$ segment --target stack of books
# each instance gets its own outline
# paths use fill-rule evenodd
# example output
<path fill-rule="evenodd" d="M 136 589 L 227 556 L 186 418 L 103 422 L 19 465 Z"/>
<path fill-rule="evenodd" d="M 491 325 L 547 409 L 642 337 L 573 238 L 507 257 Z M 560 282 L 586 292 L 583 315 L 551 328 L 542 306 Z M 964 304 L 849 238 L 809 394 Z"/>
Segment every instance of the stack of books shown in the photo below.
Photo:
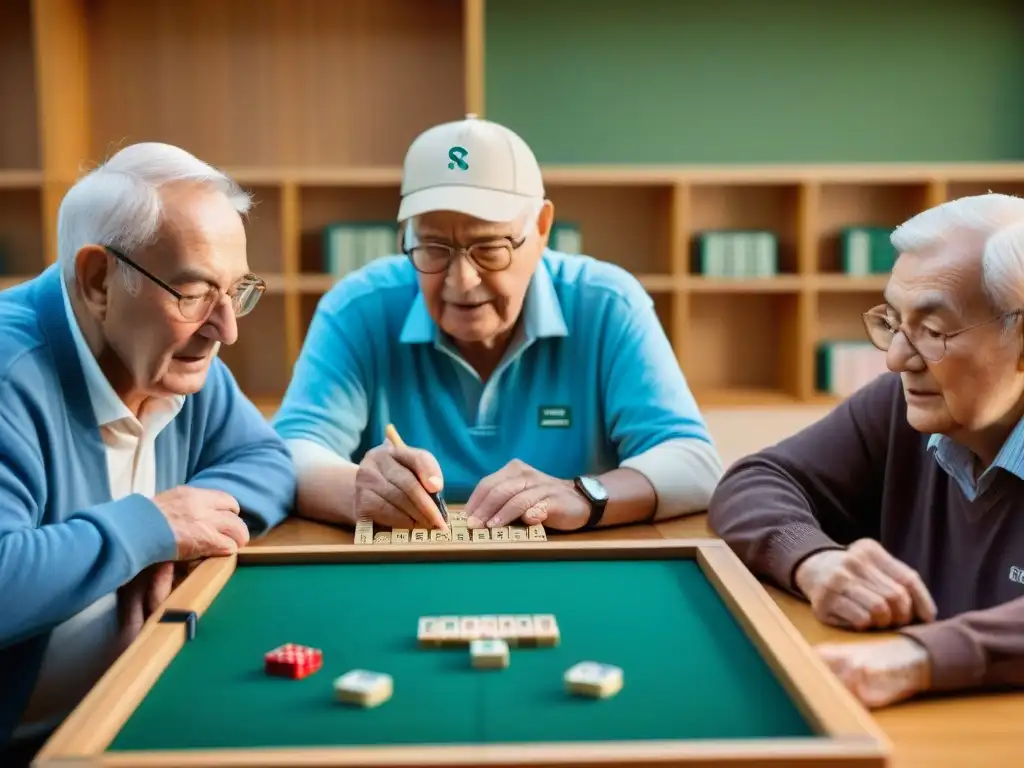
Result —
<path fill-rule="evenodd" d="M 772 232 L 744 230 L 703 231 L 696 237 L 695 262 L 692 267 L 696 273 L 706 277 L 723 278 L 766 278 L 778 275 L 778 249 L 776 236 Z"/>
<path fill-rule="evenodd" d="M 897 254 L 889 240 L 892 230 L 888 228 L 868 226 L 844 228 L 840 233 L 843 273 L 852 276 L 866 276 L 891 273 Z"/>
<path fill-rule="evenodd" d="M 396 223 L 380 222 L 338 222 L 324 228 L 323 271 L 338 279 L 364 266 L 377 258 L 398 253 L 397 234 L 397 227 Z"/>
<path fill-rule="evenodd" d="M 565 222 L 556 222 L 552 226 L 549 238 L 548 247 L 552 250 L 568 254 L 582 254 L 582 239 L 580 227 L 576 224 Z"/>
<path fill-rule="evenodd" d="M 888 371 L 885 361 L 885 353 L 879 350 L 868 341 L 828 341 L 820 344 L 817 353 L 817 382 L 819 391 L 828 394 L 843 398 L 848 397 L 874 379 Z"/>

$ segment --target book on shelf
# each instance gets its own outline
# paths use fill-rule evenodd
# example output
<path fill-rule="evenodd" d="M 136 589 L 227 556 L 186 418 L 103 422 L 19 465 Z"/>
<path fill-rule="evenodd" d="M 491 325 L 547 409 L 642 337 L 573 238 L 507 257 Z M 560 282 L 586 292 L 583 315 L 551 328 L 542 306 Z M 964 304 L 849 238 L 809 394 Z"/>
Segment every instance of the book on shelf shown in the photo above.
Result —
<path fill-rule="evenodd" d="M 844 398 L 849 396 L 879 376 L 888 372 L 884 353 L 866 341 L 826 341 L 819 345 L 817 353 L 817 375 L 818 391 Z"/>
<path fill-rule="evenodd" d="M 843 269 L 844 273 L 851 276 L 866 276 L 890 273 L 893 267 L 897 254 L 890 242 L 891 229 L 882 227 L 866 226 L 845 227 L 840 234 Z"/>
<path fill-rule="evenodd" d="M 553 250 L 568 254 L 578 255 L 583 253 L 581 228 L 577 225 L 569 222 L 555 222 L 552 226 L 549 236 L 548 247 Z"/>
<path fill-rule="evenodd" d="M 706 277 L 725 278 L 763 278 L 776 276 L 778 272 L 778 248 L 776 235 L 767 231 L 739 230 L 716 230 L 701 232 L 696 237 L 696 257 L 695 272 Z"/>
<path fill-rule="evenodd" d="M 368 264 L 379 257 L 397 254 L 397 224 L 385 222 L 337 222 L 324 227 L 324 239 L 323 270 L 336 278 L 340 278 Z"/>

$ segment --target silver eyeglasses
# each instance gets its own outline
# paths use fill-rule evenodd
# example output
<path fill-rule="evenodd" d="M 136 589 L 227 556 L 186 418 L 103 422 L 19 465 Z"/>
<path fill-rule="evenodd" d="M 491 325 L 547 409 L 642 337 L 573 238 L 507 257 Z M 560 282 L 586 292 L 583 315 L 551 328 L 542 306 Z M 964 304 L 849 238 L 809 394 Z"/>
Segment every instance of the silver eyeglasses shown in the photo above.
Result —
<path fill-rule="evenodd" d="M 891 318 L 889 305 L 879 305 L 863 315 L 863 320 L 869 340 L 875 347 L 884 352 L 889 350 L 897 334 L 903 332 L 908 342 L 925 361 L 938 362 L 944 358 L 947 350 L 947 341 L 969 331 L 989 324 L 993 322 L 1021 315 L 1021 310 L 1002 314 L 951 333 L 943 333 L 924 328 L 909 330 L 902 327 Z"/>
<path fill-rule="evenodd" d="M 184 295 L 139 265 L 117 250 L 108 246 L 103 247 L 117 259 L 129 266 L 175 297 L 180 314 L 185 321 L 192 322 L 204 321 L 209 317 L 222 295 L 222 291 L 214 287 L 199 295 Z M 256 306 L 266 289 L 266 282 L 253 274 L 244 278 L 225 294 L 230 298 L 233 312 L 239 318 L 249 314 Z"/>

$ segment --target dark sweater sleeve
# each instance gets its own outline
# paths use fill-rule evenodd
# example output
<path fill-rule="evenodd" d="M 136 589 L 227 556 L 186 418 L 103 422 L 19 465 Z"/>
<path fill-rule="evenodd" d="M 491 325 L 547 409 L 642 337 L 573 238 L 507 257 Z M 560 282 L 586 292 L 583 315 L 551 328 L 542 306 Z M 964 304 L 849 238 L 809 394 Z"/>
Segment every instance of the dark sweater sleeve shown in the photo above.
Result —
<path fill-rule="evenodd" d="M 901 633 L 916 640 L 928 650 L 931 666 L 931 690 L 944 691 L 1024 685 L 1024 598 L 1020 598 L 983 610 L 967 612 L 936 623 L 911 626 L 901 629 Z"/>
<path fill-rule="evenodd" d="M 838 549 L 863 536 L 877 537 L 887 448 L 892 425 L 902 399 L 899 375 L 883 375 L 843 402 L 821 420 L 776 445 L 738 461 L 727 471 L 710 501 L 708 523 L 712 530 L 726 541 L 751 571 L 793 592 L 792 575 L 797 566 L 810 555 L 826 549 Z"/>

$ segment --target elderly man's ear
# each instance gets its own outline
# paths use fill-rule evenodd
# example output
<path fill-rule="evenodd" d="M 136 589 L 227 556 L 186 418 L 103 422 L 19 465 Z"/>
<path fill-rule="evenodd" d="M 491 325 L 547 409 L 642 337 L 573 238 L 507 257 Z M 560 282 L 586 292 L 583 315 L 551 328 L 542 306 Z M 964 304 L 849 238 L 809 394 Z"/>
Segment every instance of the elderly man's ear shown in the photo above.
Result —
<path fill-rule="evenodd" d="M 81 248 L 76 254 L 75 261 L 78 295 L 89 314 L 99 320 L 103 319 L 107 311 L 111 281 L 117 275 L 116 264 L 111 255 L 100 246 L 89 245 Z"/>

